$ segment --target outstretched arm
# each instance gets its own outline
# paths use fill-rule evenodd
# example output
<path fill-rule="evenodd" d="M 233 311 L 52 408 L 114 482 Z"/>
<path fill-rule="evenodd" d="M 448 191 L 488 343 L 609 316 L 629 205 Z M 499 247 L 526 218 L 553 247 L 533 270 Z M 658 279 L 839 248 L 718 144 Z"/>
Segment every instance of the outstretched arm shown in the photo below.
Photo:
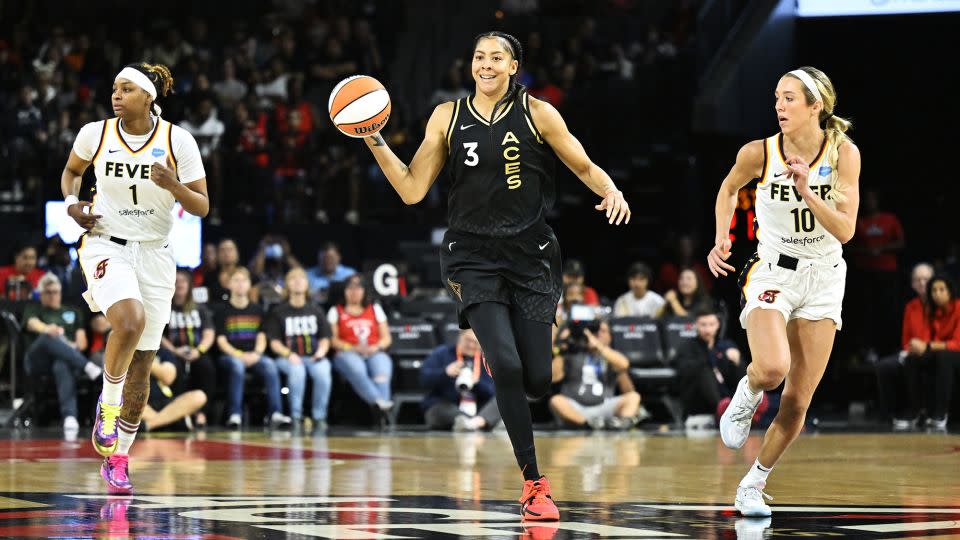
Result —
<path fill-rule="evenodd" d="M 563 163 L 588 187 L 603 200 L 595 209 L 605 212 L 610 224 L 630 223 L 631 211 L 621 192 L 616 187 L 613 181 L 605 171 L 591 161 L 581 143 L 570 133 L 565 122 L 557 110 L 548 103 L 531 97 L 529 100 L 531 116 L 542 136 Z"/>
<path fill-rule="evenodd" d="M 445 162 L 448 150 L 446 136 L 446 131 L 453 112 L 453 102 L 437 105 L 428 122 L 424 139 L 409 165 L 404 164 L 387 145 L 383 137 L 378 133 L 364 139 L 385 175 L 405 204 L 411 205 L 420 202 L 425 196 L 438 175 Z"/>
<path fill-rule="evenodd" d="M 725 262 L 729 257 L 732 244 L 729 238 L 729 227 L 736 207 L 738 191 L 753 179 L 759 177 L 762 173 L 764 156 L 762 140 L 755 140 L 743 146 L 738 153 L 736 162 L 724 180 L 717 196 L 715 211 L 716 223 L 715 245 L 709 253 L 707 258 L 709 267 L 714 276 L 725 275 L 735 270 L 731 265 Z"/>

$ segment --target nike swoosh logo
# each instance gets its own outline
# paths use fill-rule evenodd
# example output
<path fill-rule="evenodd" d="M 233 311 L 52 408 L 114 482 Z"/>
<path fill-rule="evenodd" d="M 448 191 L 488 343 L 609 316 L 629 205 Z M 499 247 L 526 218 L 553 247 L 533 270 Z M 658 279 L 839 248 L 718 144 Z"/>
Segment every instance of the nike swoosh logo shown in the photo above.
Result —
<path fill-rule="evenodd" d="M 539 245 L 539 249 L 541 250 L 545 249 L 545 247 L 549 245 L 550 242 L 547 242 L 542 245 Z"/>
<path fill-rule="evenodd" d="M 462 131 L 470 128 L 476 125 L 477 124 L 469 124 L 471 125 L 461 126 L 460 125 L 460 130 Z"/>
<path fill-rule="evenodd" d="M 121 151 L 121 149 L 115 149 L 111 150 L 108 150 L 108 153 L 113 153 Z"/>
<path fill-rule="evenodd" d="M 457 243 L 455 240 L 454 242 L 450 242 L 448 246 L 448 250 L 452 251 L 452 248 L 455 243 Z"/>
<path fill-rule="evenodd" d="M 774 172 L 774 177 L 777 178 L 787 174 L 787 171 L 781 171 L 783 172 L 775 173 Z"/>

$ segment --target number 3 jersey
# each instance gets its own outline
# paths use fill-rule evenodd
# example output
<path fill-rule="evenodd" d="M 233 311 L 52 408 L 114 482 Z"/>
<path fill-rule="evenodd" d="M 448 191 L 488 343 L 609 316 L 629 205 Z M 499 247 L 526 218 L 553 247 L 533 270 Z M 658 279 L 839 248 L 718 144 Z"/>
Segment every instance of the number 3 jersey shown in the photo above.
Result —
<path fill-rule="evenodd" d="M 780 133 L 764 140 L 764 164 L 756 195 L 757 236 L 761 244 L 787 255 L 803 259 L 828 257 L 842 252 L 842 244 L 819 223 L 797 190 L 793 179 L 788 176 L 789 172 L 783 150 L 783 135 Z M 826 197 L 833 187 L 837 164 L 826 163 L 826 138 L 816 158 L 809 165 L 809 184 L 814 193 L 826 202 L 832 209 L 836 202 Z"/>
<path fill-rule="evenodd" d="M 171 211 L 175 200 L 171 192 L 156 185 L 150 178 L 150 168 L 156 162 L 169 167 L 171 162 L 181 183 L 189 183 L 205 177 L 201 156 L 196 142 L 189 132 L 158 117 L 152 116 L 154 127 L 145 135 L 132 135 L 123 131 L 119 117 L 86 124 L 78 134 L 73 150 L 80 158 L 91 162 L 95 172 L 96 181 L 91 212 L 102 215 L 92 232 L 135 241 L 152 241 L 166 238 L 173 224 Z"/>
<path fill-rule="evenodd" d="M 515 235 L 544 219 L 546 211 L 553 203 L 555 158 L 552 150 L 543 140 L 532 120 L 529 110 L 528 95 L 523 90 L 512 102 L 500 108 L 496 119 L 492 124 L 477 111 L 473 104 L 474 95 L 454 102 L 453 114 L 447 132 L 448 153 L 447 166 L 452 180 L 448 199 L 448 217 L 450 230 L 492 237 L 506 237 Z"/>

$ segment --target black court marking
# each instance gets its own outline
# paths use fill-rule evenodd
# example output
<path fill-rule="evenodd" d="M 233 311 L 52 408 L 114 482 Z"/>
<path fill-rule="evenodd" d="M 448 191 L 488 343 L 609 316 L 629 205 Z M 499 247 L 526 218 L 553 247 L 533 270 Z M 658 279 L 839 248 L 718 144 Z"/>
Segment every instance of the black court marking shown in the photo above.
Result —
<path fill-rule="evenodd" d="M 960 507 L 810 506 L 775 506 L 773 519 L 739 519 L 729 506 L 625 503 L 560 502 L 562 522 L 549 524 L 521 524 L 518 504 L 511 501 L 486 501 L 424 496 L 383 496 L 331 497 L 297 496 L 136 495 L 129 497 L 77 494 L 6 493 L 8 510 L 0 512 L 0 537 L 85 537 L 89 536 L 222 539 L 235 538 L 284 538 L 288 536 L 339 539 L 494 537 L 545 540 L 613 538 L 644 538 L 648 539 L 810 537 L 887 539 L 921 535 L 960 535 Z"/>

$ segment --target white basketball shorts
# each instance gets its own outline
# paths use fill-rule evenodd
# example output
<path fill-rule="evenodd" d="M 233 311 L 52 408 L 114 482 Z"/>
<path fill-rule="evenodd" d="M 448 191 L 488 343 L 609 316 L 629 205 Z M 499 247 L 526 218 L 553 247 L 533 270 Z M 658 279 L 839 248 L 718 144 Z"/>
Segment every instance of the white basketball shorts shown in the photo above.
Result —
<path fill-rule="evenodd" d="M 749 259 L 740 276 L 739 283 L 741 290 L 741 305 L 740 324 L 746 329 L 747 318 L 752 309 L 772 309 L 781 312 L 786 322 L 797 318 L 812 320 L 833 319 L 839 331 L 842 326 L 841 310 L 847 269 L 841 253 L 820 259 L 798 259 L 785 257 L 775 251 L 761 248 Z"/>
<path fill-rule="evenodd" d="M 168 240 L 145 242 L 128 241 L 125 246 L 112 240 L 108 236 L 87 233 L 82 238 L 79 253 L 79 260 L 88 287 L 83 296 L 92 311 L 106 314 L 110 307 L 120 300 L 133 299 L 142 303 L 145 314 L 145 328 L 136 349 L 145 351 L 159 349 L 164 328 L 169 321 L 176 274 L 176 263 Z"/>

